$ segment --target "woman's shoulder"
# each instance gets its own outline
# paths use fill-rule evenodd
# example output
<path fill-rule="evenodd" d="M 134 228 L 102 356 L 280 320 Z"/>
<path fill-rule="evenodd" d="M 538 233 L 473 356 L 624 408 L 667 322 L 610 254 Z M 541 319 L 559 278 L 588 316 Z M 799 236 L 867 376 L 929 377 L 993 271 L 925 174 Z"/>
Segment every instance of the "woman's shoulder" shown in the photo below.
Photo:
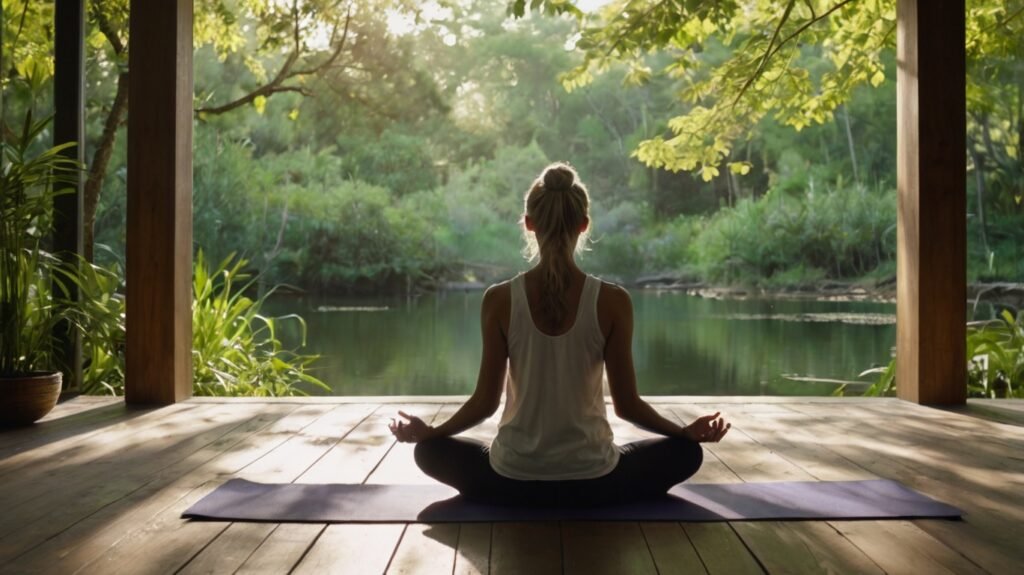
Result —
<path fill-rule="evenodd" d="M 483 300 L 481 306 L 481 314 L 485 323 L 500 326 L 503 332 L 506 332 L 510 321 L 511 305 L 511 280 L 506 281 L 489 286 L 484 293 Z"/>
<path fill-rule="evenodd" d="M 628 290 L 620 285 L 607 281 L 598 279 L 601 282 L 598 300 L 600 306 L 602 301 L 608 305 L 614 306 L 631 305 L 631 299 Z"/>
<path fill-rule="evenodd" d="M 512 283 L 515 278 L 510 278 L 510 279 L 497 283 L 491 285 L 487 287 L 484 293 L 484 299 L 500 299 L 510 296 Z"/>
<path fill-rule="evenodd" d="M 504 308 L 511 304 L 511 287 L 512 279 L 491 285 L 484 292 L 482 305 L 485 309 L 490 308 Z"/>
<path fill-rule="evenodd" d="M 630 323 L 632 315 L 632 303 L 628 291 L 620 285 L 602 280 L 597 302 L 597 309 L 598 323 L 605 338 L 609 337 L 613 327 L 622 323 Z"/>

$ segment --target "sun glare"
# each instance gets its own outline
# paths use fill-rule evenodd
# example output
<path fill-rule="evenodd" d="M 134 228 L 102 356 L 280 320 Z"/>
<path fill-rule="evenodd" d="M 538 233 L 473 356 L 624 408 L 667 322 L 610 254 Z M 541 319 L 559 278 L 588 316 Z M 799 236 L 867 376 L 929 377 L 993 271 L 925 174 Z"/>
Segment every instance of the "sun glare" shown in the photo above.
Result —
<path fill-rule="evenodd" d="M 397 36 L 422 31 L 431 21 L 449 18 L 453 15 L 450 9 L 435 2 L 431 1 L 423 3 L 419 8 L 418 14 L 411 14 L 407 12 L 396 10 L 387 10 L 387 25 L 389 32 Z"/>

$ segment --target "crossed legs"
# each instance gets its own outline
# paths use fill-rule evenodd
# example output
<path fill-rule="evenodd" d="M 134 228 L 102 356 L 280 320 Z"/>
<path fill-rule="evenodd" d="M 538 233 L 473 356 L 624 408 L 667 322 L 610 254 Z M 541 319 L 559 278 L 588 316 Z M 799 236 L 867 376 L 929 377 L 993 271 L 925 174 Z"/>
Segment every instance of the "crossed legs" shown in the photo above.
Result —
<path fill-rule="evenodd" d="M 663 437 L 632 442 L 618 447 L 621 456 L 617 465 L 610 473 L 597 478 L 578 480 L 526 481 L 507 478 L 495 472 L 489 462 L 489 446 L 483 442 L 466 438 L 443 437 L 418 443 L 415 448 L 415 462 L 427 475 L 458 490 L 466 499 L 480 502 L 515 505 L 566 506 L 586 506 L 625 502 L 663 495 L 673 486 L 691 477 L 703 462 L 703 451 L 699 444 L 688 439 Z"/>

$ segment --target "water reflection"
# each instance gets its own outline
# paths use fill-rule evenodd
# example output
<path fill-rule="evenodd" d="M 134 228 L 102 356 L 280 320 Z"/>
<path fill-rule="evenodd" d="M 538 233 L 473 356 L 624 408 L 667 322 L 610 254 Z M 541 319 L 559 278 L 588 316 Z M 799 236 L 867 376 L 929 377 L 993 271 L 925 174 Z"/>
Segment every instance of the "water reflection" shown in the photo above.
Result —
<path fill-rule="evenodd" d="M 808 378 L 851 380 L 867 367 L 887 363 L 895 340 L 894 305 L 885 303 L 748 300 L 709 300 L 678 293 L 633 292 L 636 322 L 634 352 L 640 393 L 655 395 L 828 395 L 837 387 L 834 383 L 786 379 L 786 375 Z M 266 310 L 275 315 L 297 311 L 308 321 L 308 351 L 321 355 L 317 373 L 338 395 L 421 395 L 470 393 L 474 387 L 481 349 L 478 317 L 481 292 L 424 295 L 409 299 L 277 299 Z M 294 325 L 288 339 L 298 340 Z"/>

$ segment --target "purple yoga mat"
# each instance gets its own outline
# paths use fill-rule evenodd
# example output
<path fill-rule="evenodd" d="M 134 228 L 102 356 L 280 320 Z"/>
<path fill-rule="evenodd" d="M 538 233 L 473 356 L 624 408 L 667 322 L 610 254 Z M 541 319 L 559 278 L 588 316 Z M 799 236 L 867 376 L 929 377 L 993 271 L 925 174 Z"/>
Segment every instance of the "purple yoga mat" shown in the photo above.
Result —
<path fill-rule="evenodd" d="M 184 511 L 182 517 L 209 520 L 335 523 L 352 522 L 485 522 L 563 520 L 694 521 L 809 519 L 954 518 L 961 517 L 961 511 L 890 480 L 875 480 L 832 482 L 786 482 L 676 485 L 664 498 L 628 504 L 580 509 L 566 508 L 541 508 L 483 505 L 465 501 L 452 489 L 443 485 L 277 484 L 262 484 L 233 478 Z"/>

